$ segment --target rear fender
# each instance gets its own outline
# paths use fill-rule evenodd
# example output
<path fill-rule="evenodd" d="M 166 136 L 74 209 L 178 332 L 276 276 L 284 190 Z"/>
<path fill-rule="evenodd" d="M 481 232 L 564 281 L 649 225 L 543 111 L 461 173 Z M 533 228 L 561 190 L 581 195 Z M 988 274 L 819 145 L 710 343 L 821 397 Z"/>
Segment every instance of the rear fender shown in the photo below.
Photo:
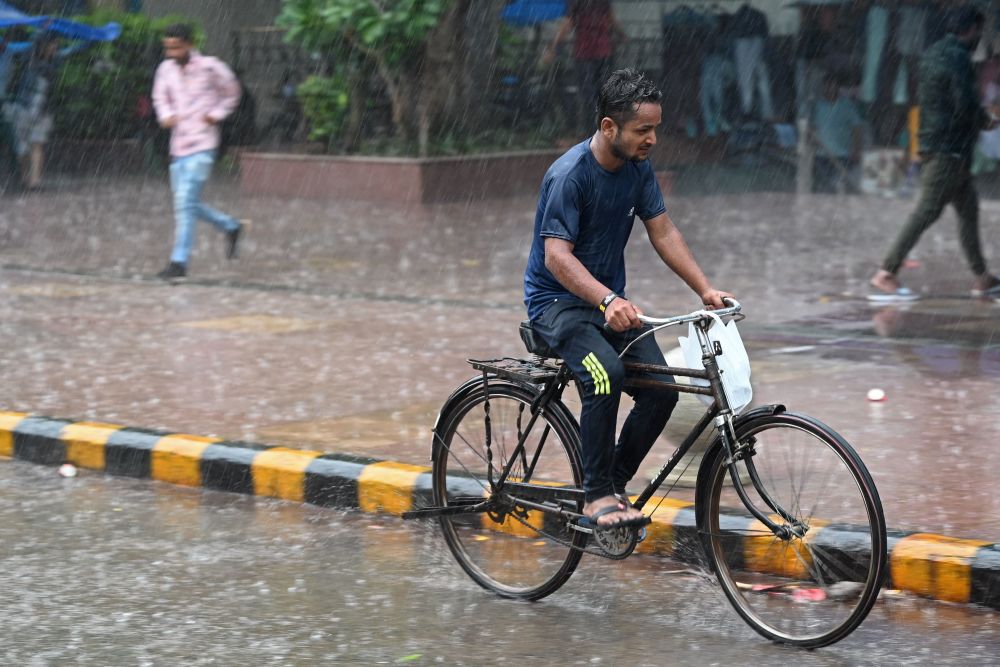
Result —
<path fill-rule="evenodd" d="M 438 455 L 441 430 L 444 428 L 446 416 L 471 393 L 477 391 L 482 387 L 483 379 L 481 375 L 469 379 L 457 388 L 449 397 L 442 406 L 435 421 L 432 434 L 431 462 L 435 463 Z M 546 410 L 554 419 L 562 419 L 570 432 L 579 433 L 579 426 L 574 414 L 559 400 L 554 400 L 548 403 Z M 543 389 L 536 385 L 516 382 L 506 379 L 499 379 L 490 374 L 487 378 L 492 385 L 501 383 L 516 386 L 536 395 Z"/>
<path fill-rule="evenodd" d="M 446 401 L 443 404 L 437 415 L 432 431 L 431 456 L 432 464 L 436 460 L 438 448 L 437 444 L 439 439 L 438 435 L 441 427 L 443 417 L 453 408 L 451 407 L 479 386 L 481 386 L 483 381 L 482 376 L 477 376 L 469 379 L 453 391 Z"/>

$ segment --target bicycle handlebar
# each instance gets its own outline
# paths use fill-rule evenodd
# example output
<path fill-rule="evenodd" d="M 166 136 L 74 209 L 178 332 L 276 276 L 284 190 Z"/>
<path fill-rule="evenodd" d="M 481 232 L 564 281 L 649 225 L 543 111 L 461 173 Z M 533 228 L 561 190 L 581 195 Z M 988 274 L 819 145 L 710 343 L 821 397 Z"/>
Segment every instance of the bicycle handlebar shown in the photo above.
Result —
<path fill-rule="evenodd" d="M 703 309 L 685 315 L 665 318 L 656 318 L 643 315 L 638 316 L 639 320 L 650 327 L 629 343 L 619 354 L 619 358 L 623 358 L 626 352 L 638 341 L 655 332 L 666 327 L 685 323 L 698 321 L 709 318 L 713 315 L 720 317 L 737 316 L 741 310 L 741 304 L 734 298 L 727 297 L 722 300 L 731 306 L 727 308 L 711 311 Z M 606 323 L 605 328 L 610 327 Z"/>
<path fill-rule="evenodd" d="M 656 327 L 664 327 L 702 320 L 710 313 L 720 317 L 731 316 L 735 315 L 741 312 L 741 305 L 736 299 L 727 297 L 723 301 L 731 305 L 727 308 L 720 309 L 711 311 L 703 309 L 679 316 L 663 318 L 657 318 L 644 315 L 638 316 L 639 320 L 645 324 Z"/>

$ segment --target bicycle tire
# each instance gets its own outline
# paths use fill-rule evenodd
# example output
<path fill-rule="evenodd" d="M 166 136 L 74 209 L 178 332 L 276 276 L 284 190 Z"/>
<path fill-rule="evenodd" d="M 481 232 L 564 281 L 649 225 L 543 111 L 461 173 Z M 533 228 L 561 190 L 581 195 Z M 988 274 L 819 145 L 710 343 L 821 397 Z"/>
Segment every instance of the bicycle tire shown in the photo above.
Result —
<path fill-rule="evenodd" d="M 568 520 L 549 513 L 515 507 L 518 517 L 505 513 L 453 515 L 439 517 L 445 540 L 458 563 L 477 584 L 503 597 L 536 600 L 553 593 L 571 576 L 580 560 L 588 536 L 568 528 Z M 447 402 L 435 428 L 432 479 L 434 504 L 445 507 L 479 497 L 490 498 L 489 463 L 485 445 L 486 394 L 481 382 L 469 382 Z M 525 468 L 534 470 L 529 482 L 548 486 L 561 485 L 582 488 L 579 435 L 575 420 L 561 402 L 553 401 L 541 412 L 526 440 L 526 456 L 512 468 L 510 480 L 522 480 Z M 489 391 L 492 474 L 495 480 L 528 424 L 531 405 L 539 393 L 536 388 L 501 380 L 489 380 Z M 563 542 L 547 539 L 530 526 L 541 529 Z M 583 500 L 568 509 L 581 513 Z M 535 457 L 540 443 L 542 451 Z"/>
<path fill-rule="evenodd" d="M 831 428 L 807 416 L 790 412 L 753 417 L 735 425 L 739 444 L 752 443 L 752 463 L 767 493 L 794 519 L 807 528 L 801 536 L 778 537 L 753 517 L 736 493 L 736 484 L 741 484 L 755 504 L 779 524 L 792 525 L 768 507 L 754 485 L 745 461 L 738 462 L 738 480 L 732 480 L 725 452 L 718 438 L 705 459 L 705 477 L 700 481 L 697 499 L 699 530 L 710 563 L 725 594 L 741 617 L 758 633 L 776 642 L 814 649 L 840 641 L 858 627 L 872 609 L 884 579 L 887 561 L 885 520 L 878 493 L 868 471 L 852 447 Z"/>

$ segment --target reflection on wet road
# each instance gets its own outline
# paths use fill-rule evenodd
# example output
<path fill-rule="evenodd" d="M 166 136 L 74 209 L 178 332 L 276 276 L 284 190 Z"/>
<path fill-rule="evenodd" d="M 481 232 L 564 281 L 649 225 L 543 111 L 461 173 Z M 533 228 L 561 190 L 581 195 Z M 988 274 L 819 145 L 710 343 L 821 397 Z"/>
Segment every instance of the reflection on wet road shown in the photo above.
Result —
<path fill-rule="evenodd" d="M 150 278 L 162 265 L 174 224 L 161 181 L 89 182 L 40 196 L 10 198 L 0 216 L 0 348 L 11 351 L 0 359 L 0 409 L 351 453 L 426 465 L 435 412 L 455 386 L 474 374 L 464 359 L 524 355 L 516 329 L 523 316 L 521 283 L 535 205 L 533 197 L 412 207 L 243 196 L 233 185 L 214 181 L 212 198 L 224 209 L 256 218 L 237 262 L 226 262 L 217 234 L 200 233 L 189 285 L 170 287 Z M 1000 494 L 993 493 L 1000 435 L 999 342 L 993 339 L 998 304 L 968 299 L 971 278 L 955 268 L 959 242 L 950 224 L 934 225 L 921 241 L 919 263 L 905 270 L 905 282 L 928 297 L 908 309 L 868 307 L 864 284 L 913 202 L 872 198 L 749 193 L 669 199 L 670 213 L 714 283 L 739 295 L 749 317 L 741 326 L 751 354 L 756 403 L 778 402 L 815 416 L 841 432 L 860 452 L 879 486 L 890 527 L 1000 540 Z M 629 294 L 651 315 L 675 314 L 697 308 L 696 297 L 663 267 L 638 224 L 628 250 Z M 695 418 L 696 403 L 686 396 L 642 472 L 653 475 Z M 984 249 L 988 257 L 999 257 L 996 208 L 983 207 Z M 885 390 L 887 401 L 873 404 L 865 398 L 872 387 Z M 672 331 L 657 337 L 666 352 L 677 346 Z"/>
<path fill-rule="evenodd" d="M 1000 651 L 995 613 L 904 598 L 885 598 L 858 632 L 832 648 L 807 653 L 772 645 L 753 634 L 726 604 L 721 592 L 704 573 L 683 571 L 659 559 L 637 556 L 618 564 L 587 558 L 568 584 L 550 598 L 536 604 L 502 601 L 477 588 L 456 566 L 432 523 L 416 525 L 282 502 L 85 473 L 74 479 L 61 479 L 53 469 L 4 460 L 0 464 L 0 614 L 5 618 L 0 663 L 11 665 L 296 665 L 347 664 L 762 665 L 989 664 Z"/>

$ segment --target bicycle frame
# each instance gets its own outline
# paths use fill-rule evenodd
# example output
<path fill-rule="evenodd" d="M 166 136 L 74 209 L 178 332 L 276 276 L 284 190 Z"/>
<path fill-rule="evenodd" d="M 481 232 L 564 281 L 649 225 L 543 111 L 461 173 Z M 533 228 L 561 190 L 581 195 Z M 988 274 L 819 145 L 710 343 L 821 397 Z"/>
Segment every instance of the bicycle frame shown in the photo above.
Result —
<path fill-rule="evenodd" d="M 708 407 L 633 503 L 645 516 L 603 526 L 586 516 L 579 422 L 561 397 L 575 376 L 568 365 L 524 323 L 520 334 L 531 357 L 467 360 L 482 377 L 473 377 L 454 390 L 441 409 L 433 430 L 431 485 L 433 505 L 405 511 L 402 518 L 438 517 L 446 544 L 464 571 L 481 586 L 506 598 L 538 600 L 552 593 L 570 578 L 585 553 L 619 561 L 631 555 L 646 534 L 642 529 L 677 484 L 664 484 L 711 426 L 711 444 L 697 468 L 694 512 L 695 540 L 737 612 L 756 632 L 774 641 L 813 649 L 840 640 L 857 627 L 875 604 L 887 561 L 885 520 L 873 481 L 851 445 L 822 422 L 772 403 L 744 411 L 745 353 L 735 331 L 711 329 L 723 318 L 742 319 L 740 304 L 734 300 L 714 312 L 698 311 L 671 318 L 638 317 L 645 327 L 609 340 L 624 346 L 614 367 L 617 389 L 669 392 L 667 404 L 674 404 L 677 393 L 697 394 Z M 656 330 L 680 324 L 691 325 L 684 349 L 690 368 L 672 368 L 658 354 L 654 364 L 631 362 L 630 347 Z M 640 406 L 661 402 L 636 396 Z M 734 389 L 732 404 L 726 387 Z"/>
<path fill-rule="evenodd" d="M 680 445 L 666 461 L 656 476 L 639 495 L 633 506 L 642 509 L 713 421 L 725 450 L 730 475 L 739 496 L 750 513 L 782 540 L 802 533 L 802 528 L 763 488 L 751 457 L 752 447 L 735 449 L 736 436 L 732 421 L 733 415 L 724 391 L 716 358 L 717 350 L 708 336 L 709 322 L 698 320 L 695 327 L 701 348 L 704 370 L 635 363 L 626 363 L 625 387 L 657 389 L 712 396 L 714 400 Z M 516 505 L 560 514 L 575 515 L 563 509 L 556 510 L 543 503 L 563 500 L 578 500 L 583 491 L 575 489 L 541 488 L 527 485 L 547 434 L 544 434 L 525 478 L 518 483 L 507 482 L 508 477 L 517 460 L 525 457 L 525 442 L 543 408 L 552 400 L 558 400 L 572 377 L 564 365 L 558 374 L 547 383 L 530 408 L 531 416 L 514 450 L 495 483 L 489 479 L 495 493 L 509 486 L 516 491 L 510 495 Z M 743 459 L 755 489 L 769 509 L 793 525 L 785 526 L 776 523 L 749 498 L 740 480 L 736 462 Z M 709 386 L 683 384 L 676 381 L 677 377 L 708 380 Z M 675 380 L 669 383 L 636 375 L 657 374 L 674 376 Z M 671 321 L 647 330 L 642 336 L 681 322 Z M 483 384 L 488 398 L 488 376 L 483 372 Z"/>

